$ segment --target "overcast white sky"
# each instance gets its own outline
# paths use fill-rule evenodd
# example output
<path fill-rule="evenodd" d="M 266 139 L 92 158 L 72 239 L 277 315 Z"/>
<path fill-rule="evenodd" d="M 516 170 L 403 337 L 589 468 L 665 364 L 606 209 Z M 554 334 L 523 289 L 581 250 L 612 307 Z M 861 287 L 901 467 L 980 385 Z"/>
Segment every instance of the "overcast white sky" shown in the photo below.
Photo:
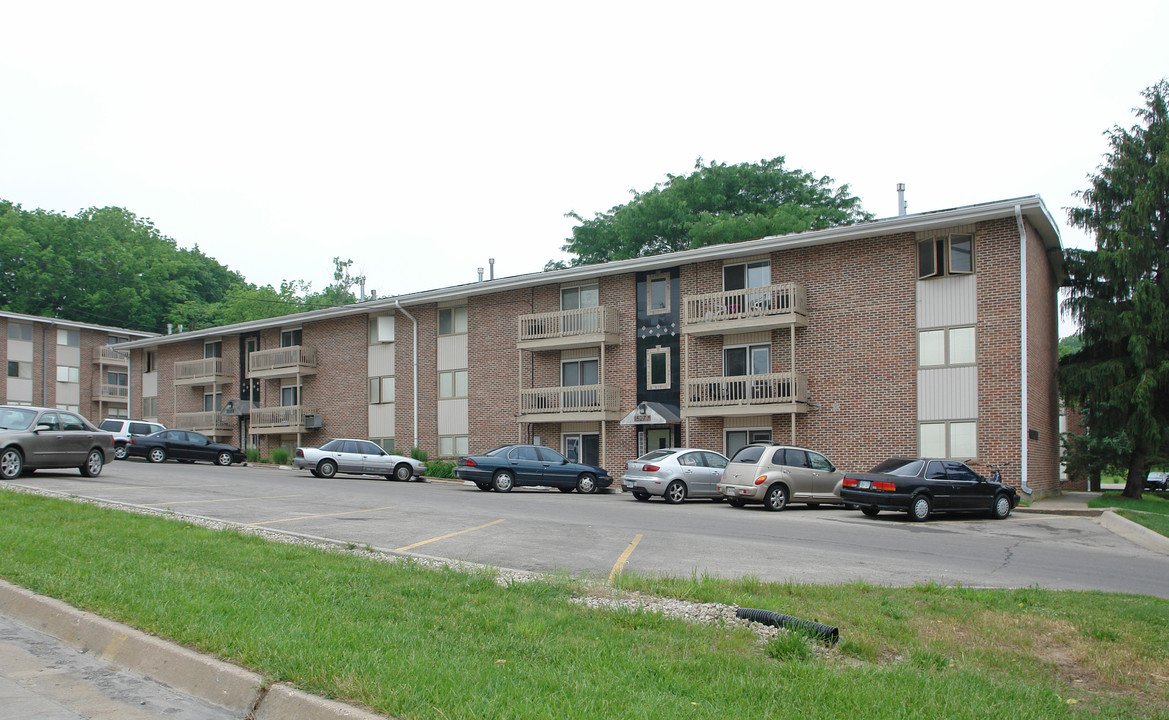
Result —
<path fill-rule="evenodd" d="M 493 256 L 497 277 L 539 271 L 571 233 L 570 210 L 591 218 L 673 174 L 691 172 L 697 158 L 736 164 L 785 155 L 789 165 L 846 183 L 879 218 L 896 214 L 896 183 L 905 182 L 910 213 L 1040 193 L 1062 230 L 1065 246 L 1087 246 L 1089 239 L 1067 225 L 1065 211 L 1106 152 L 1105 129 L 1133 125 L 1141 91 L 1169 74 L 1169 2 L 852 3 L 716 2 L 265 2 L 60 2 L 40 0 L 5 7 L 0 55 L 0 198 L 69 215 L 91 206 L 125 206 L 186 247 L 195 246 L 260 285 L 303 278 L 318 291 L 332 281 L 332 257 L 349 258 L 381 296 L 470 282 Z"/>

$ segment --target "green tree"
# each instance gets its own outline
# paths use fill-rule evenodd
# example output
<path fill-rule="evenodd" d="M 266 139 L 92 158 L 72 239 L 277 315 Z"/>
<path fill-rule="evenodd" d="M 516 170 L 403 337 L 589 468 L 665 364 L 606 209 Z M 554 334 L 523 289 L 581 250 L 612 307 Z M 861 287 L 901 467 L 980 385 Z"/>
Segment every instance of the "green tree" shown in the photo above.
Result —
<path fill-rule="evenodd" d="M 1070 250 L 1065 253 L 1070 291 L 1065 306 L 1079 323 L 1084 347 L 1060 360 L 1060 379 L 1065 398 L 1082 408 L 1096 448 L 1113 448 L 1127 472 L 1124 496 L 1139 499 L 1150 460 L 1169 437 L 1169 218 L 1169 117 L 1166 106 L 1169 84 L 1164 80 L 1143 92 L 1145 107 L 1134 110 L 1140 122 L 1128 130 L 1117 126 L 1107 132 L 1110 148 L 1104 163 L 1090 179 L 1090 187 L 1078 194 L 1085 206 L 1068 210 L 1071 223 L 1095 235 L 1096 250 Z"/>
<path fill-rule="evenodd" d="M 850 195 L 846 184 L 834 189 L 832 179 L 826 176 L 818 178 L 805 171 L 785 169 L 783 157 L 735 165 L 713 162 L 707 166 L 700 157 L 691 175 L 667 175 L 668 180 L 643 193 L 632 189 L 633 200 L 587 220 L 573 211 L 565 215 L 579 222 L 562 250 L 575 255 L 570 265 L 591 264 L 651 255 L 852 223 L 873 218 L 861 209 L 859 198 Z M 564 261 L 549 262 L 545 269 L 565 267 Z"/>

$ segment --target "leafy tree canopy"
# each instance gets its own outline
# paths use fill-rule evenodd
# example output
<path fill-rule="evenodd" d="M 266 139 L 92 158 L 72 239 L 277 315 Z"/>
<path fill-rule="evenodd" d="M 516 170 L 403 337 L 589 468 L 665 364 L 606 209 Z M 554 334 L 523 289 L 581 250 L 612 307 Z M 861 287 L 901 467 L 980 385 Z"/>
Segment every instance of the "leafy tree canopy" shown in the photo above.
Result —
<path fill-rule="evenodd" d="M 1169 117 L 1166 106 L 1169 84 L 1164 80 L 1144 92 L 1145 106 L 1135 110 L 1140 122 L 1129 130 L 1117 126 L 1108 132 L 1110 149 L 1097 173 L 1089 177 L 1090 187 L 1078 194 L 1086 206 L 1069 210 L 1069 221 L 1095 235 L 1096 250 L 1066 250 L 1070 292 L 1064 306 L 1080 324 L 1083 347 L 1060 361 L 1060 381 L 1065 398 L 1082 409 L 1092 442 L 1085 445 L 1102 453 L 1095 465 L 1118 464 L 1128 470 L 1124 495 L 1139 499 L 1147 466 L 1169 439 Z"/>
<path fill-rule="evenodd" d="M 734 165 L 713 162 L 707 166 L 700 157 L 691 175 L 667 175 L 668 180 L 643 193 L 632 189 L 633 200 L 587 220 L 573 211 L 566 215 L 579 223 L 561 249 L 576 256 L 568 263 L 575 266 L 639 257 L 870 220 L 872 216 L 861 209 L 859 198 L 850 195 L 846 184 L 834 189 L 832 177 L 816 177 L 806 171 L 786 169 L 783 156 L 768 160 Z M 563 261 L 549 262 L 546 269 L 566 267 Z"/>

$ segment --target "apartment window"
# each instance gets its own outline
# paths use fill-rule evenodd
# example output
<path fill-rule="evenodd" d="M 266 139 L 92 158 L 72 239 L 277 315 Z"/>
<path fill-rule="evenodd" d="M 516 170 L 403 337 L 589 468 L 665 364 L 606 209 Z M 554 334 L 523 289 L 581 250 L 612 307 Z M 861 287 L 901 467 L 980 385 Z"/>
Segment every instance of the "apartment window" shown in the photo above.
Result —
<path fill-rule="evenodd" d="M 456 308 L 443 308 L 439 310 L 439 335 L 467 334 L 467 311 L 466 307 L 458 307 Z"/>
<path fill-rule="evenodd" d="M 670 312 L 670 279 L 668 275 L 650 276 L 647 281 L 647 310 L 648 314 L 665 313 Z"/>
<path fill-rule="evenodd" d="M 670 364 L 670 348 L 658 348 L 647 350 L 647 390 L 669 389 L 671 385 Z"/>
<path fill-rule="evenodd" d="M 155 350 L 147 350 L 145 353 L 144 368 L 145 366 L 144 372 L 149 373 L 158 371 L 158 352 Z"/>
<path fill-rule="evenodd" d="M 62 366 L 57 366 L 57 382 L 66 383 L 78 383 L 80 380 L 80 369 L 76 367 Z"/>
<path fill-rule="evenodd" d="M 976 362 L 975 336 L 975 327 L 956 327 L 918 331 L 918 345 L 919 367 L 933 367 L 971 365 Z"/>
<path fill-rule="evenodd" d="M 204 348 L 204 359 L 217 358 L 222 358 L 222 341 L 214 341 L 212 342 L 206 342 Z"/>
<path fill-rule="evenodd" d="M 55 409 L 69 412 L 78 413 L 81 411 L 78 405 L 59 404 L 55 406 Z"/>
<path fill-rule="evenodd" d="M 468 436 L 439 436 L 439 456 L 446 457 L 451 457 L 468 454 L 469 440 Z"/>
<path fill-rule="evenodd" d="M 13 378 L 32 379 L 32 363 L 21 361 L 7 361 L 7 377 Z"/>
<path fill-rule="evenodd" d="M 770 345 L 750 345 L 724 348 L 724 375 L 728 377 L 751 375 L 758 375 L 770 373 Z"/>
<path fill-rule="evenodd" d="M 749 288 L 765 287 L 771 285 L 771 267 L 769 259 L 737 264 L 725 265 L 723 269 L 723 281 L 724 291 L 739 290 Z"/>
<path fill-rule="evenodd" d="M 106 409 L 106 417 L 123 418 L 128 418 L 128 408 L 117 406 L 111 406 Z"/>
<path fill-rule="evenodd" d="M 468 370 L 456 370 L 452 371 L 438 372 L 439 390 L 439 399 L 443 399 L 464 398 L 468 396 Z"/>
<path fill-rule="evenodd" d="M 125 387 L 128 387 L 128 373 L 124 372 L 107 371 L 106 382 L 109 385 Z"/>
<path fill-rule="evenodd" d="M 369 378 L 369 404 L 378 404 L 391 403 L 395 402 L 395 380 L 394 376 L 379 377 Z"/>
<path fill-rule="evenodd" d="M 280 405 L 283 407 L 290 407 L 299 405 L 300 391 L 300 387 L 296 385 L 290 385 L 286 386 L 282 386 L 280 390 Z"/>
<path fill-rule="evenodd" d="M 599 307 L 599 284 L 593 284 L 561 288 L 561 310 L 571 310 L 595 307 Z"/>
<path fill-rule="evenodd" d="M 157 397 L 142 397 L 142 418 L 156 418 L 158 415 L 158 411 L 157 407 L 158 399 Z"/>
<path fill-rule="evenodd" d="M 977 421 L 957 421 L 923 423 L 919 425 L 919 452 L 922 457 L 969 459 L 977 457 Z"/>
<path fill-rule="evenodd" d="M 772 431 L 769 429 L 741 429 L 739 430 L 729 430 L 725 431 L 725 453 L 727 457 L 732 457 L 743 447 L 749 444 L 759 442 L 770 441 L 772 437 Z"/>
<path fill-rule="evenodd" d="M 395 317 L 392 315 L 369 317 L 369 345 L 376 345 L 395 341 Z"/>
<path fill-rule="evenodd" d="M 111 345 L 115 345 L 121 343 L 126 342 L 130 339 L 125 336 L 109 335 L 107 339 L 107 344 Z"/>
<path fill-rule="evenodd" d="M 972 234 L 949 234 L 923 240 L 918 243 L 918 275 L 919 279 L 952 275 L 968 274 L 973 272 L 974 243 Z"/>
<path fill-rule="evenodd" d="M 281 333 L 281 347 L 287 347 L 300 346 L 302 343 L 302 329 L 298 328 L 297 329 L 287 330 L 283 330 Z"/>
<path fill-rule="evenodd" d="M 63 346 L 78 347 L 80 343 L 80 332 L 77 330 L 70 330 L 62 328 L 58 328 L 58 339 L 57 344 Z"/>
<path fill-rule="evenodd" d="M 32 325 L 12 322 L 10 321 L 8 325 L 8 338 L 15 340 L 32 341 Z"/>
<path fill-rule="evenodd" d="M 395 453 L 395 439 L 391 437 L 392 438 L 370 438 L 370 441 L 376 444 L 388 453 Z"/>
<path fill-rule="evenodd" d="M 222 407 L 222 392 L 216 392 L 214 393 L 205 393 L 203 397 L 203 412 L 219 412 Z"/>

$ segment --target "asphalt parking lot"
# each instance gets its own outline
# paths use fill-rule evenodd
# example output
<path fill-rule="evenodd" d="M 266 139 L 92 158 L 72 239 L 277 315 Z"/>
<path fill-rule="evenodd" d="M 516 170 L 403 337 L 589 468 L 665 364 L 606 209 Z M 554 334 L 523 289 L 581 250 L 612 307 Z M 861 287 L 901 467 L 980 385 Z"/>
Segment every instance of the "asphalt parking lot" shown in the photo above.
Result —
<path fill-rule="evenodd" d="M 317 479 L 304 472 L 262 466 L 222 468 L 206 464 L 150 463 L 132 460 L 110 463 L 97 479 L 82 478 L 74 471 L 40 471 L 11 484 L 186 515 L 191 515 L 384 550 L 533 571 L 562 571 L 604 579 L 617 572 L 734 577 L 748 575 L 771 581 L 820 582 L 860 581 L 898 585 L 926 582 L 997 587 L 1036 587 L 1127 592 L 1169 597 L 1169 557 L 1135 546 L 1090 518 L 1015 514 L 1003 522 L 971 516 L 937 517 L 926 523 L 909 523 L 902 514 L 882 514 L 874 519 L 844 509 L 793 507 L 775 514 L 754 506 L 738 509 L 704 499 L 671 506 L 659 501 L 639 502 L 617 491 L 593 496 L 521 488 L 505 494 L 480 491 L 472 485 L 442 481 L 402 483 L 366 476 Z"/>

